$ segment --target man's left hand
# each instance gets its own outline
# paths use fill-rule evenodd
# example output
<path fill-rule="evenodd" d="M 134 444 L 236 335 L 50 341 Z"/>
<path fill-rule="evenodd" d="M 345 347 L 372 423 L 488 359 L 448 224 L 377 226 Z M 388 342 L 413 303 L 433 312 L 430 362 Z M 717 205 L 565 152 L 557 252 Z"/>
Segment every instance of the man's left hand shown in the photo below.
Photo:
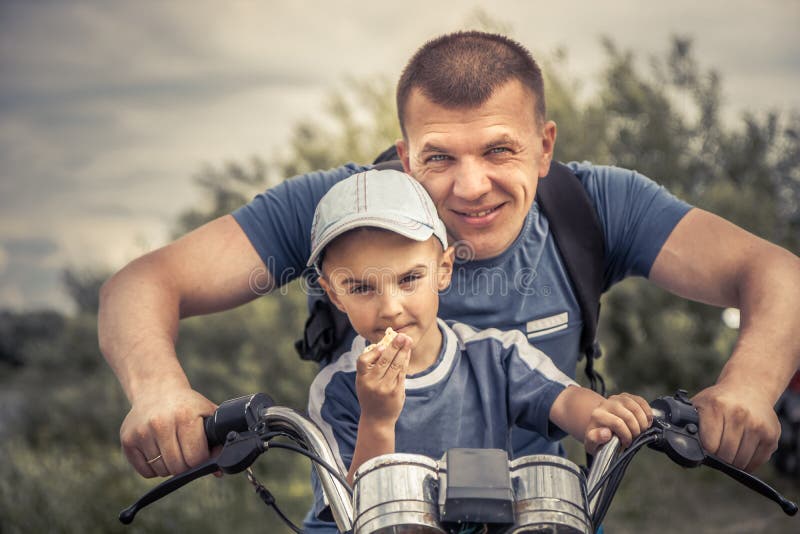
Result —
<path fill-rule="evenodd" d="M 773 407 L 753 386 L 741 387 L 734 387 L 724 384 L 717 384 L 699 392 L 692 400 L 699 413 L 701 442 L 706 451 L 739 468 L 751 472 L 765 463 L 776 449 L 780 435 L 780 424 Z"/>

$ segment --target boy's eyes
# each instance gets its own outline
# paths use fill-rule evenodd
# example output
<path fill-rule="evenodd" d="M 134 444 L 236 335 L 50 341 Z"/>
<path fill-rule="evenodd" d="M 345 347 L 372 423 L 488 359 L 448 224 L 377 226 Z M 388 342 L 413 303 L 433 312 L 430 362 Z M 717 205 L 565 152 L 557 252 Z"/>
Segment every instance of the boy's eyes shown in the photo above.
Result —
<path fill-rule="evenodd" d="M 419 273 L 411 273 L 407 275 L 406 275 L 400 280 L 400 284 L 407 284 L 412 283 L 422 278 L 422 275 Z"/>
<path fill-rule="evenodd" d="M 362 294 L 366 293 L 371 290 L 371 286 L 359 285 L 352 285 L 354 286 L 350 286 L 348 292 L 351 294 Z"/>
<path fill-rule="evenodd" d="M 375 289 L 371 284 L 352 284 L 347 289 L 347 293 L 356 295 L 369 293 Z M 400 286 L 408 286 L 415 283 L 424 277 L 424 273 L 410 273 L 403 276 L 397 281 Z"/>

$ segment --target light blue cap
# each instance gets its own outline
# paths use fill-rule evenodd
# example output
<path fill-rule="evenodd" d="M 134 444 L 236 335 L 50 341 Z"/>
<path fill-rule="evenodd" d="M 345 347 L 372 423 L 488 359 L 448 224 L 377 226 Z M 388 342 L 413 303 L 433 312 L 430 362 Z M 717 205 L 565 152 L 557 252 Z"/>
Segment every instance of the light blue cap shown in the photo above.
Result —
<path fill-rule="evenodd" d="M 311 254 L 306 265 L 315 266 L 323 250 L 333 239 L 350 230 L 362 227 L 374 227 L 394 232 L 416 241 L 425 241 L 433 235 L 447 248 L 447 236 L 444 224 L 438 216 L 435 205 L 423 187 L 411 176 L 395 170 L 370 170 L 352 176 L 334 185 L 320 201 L 317 206 L 311 231 Z"/>

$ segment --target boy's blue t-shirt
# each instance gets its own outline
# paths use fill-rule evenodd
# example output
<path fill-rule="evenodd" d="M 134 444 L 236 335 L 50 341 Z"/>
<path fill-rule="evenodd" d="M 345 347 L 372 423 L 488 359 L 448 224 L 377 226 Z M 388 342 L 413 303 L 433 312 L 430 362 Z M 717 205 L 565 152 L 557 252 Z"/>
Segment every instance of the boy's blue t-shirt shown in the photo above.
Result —
<path fill-rule="evenodd" d="M 516 330 L 504 331 L 489 329 L 479 331 L 460 323 L 448 323 L 438 320 L 443 339 L 441 351 L 435 363 L 423 372 L 405 377 L 405 403 L 395 426 L 395 451 L 423 455 L 438 460 L 450 447 L 495 448 L 511 451 L 510 428 L 516 426 L 533 431 L 550 440 L 558 440 L 566 434 L 549 422 L 551 405 L 565 387 L 577 384 L 559 369 L 544 353 L 530 345 L 525 335 Z M 343 472 L 348 472 L 354 452 L 361 410 L 356 393 L 356 362 L 368 343 L 358 335 L 348 351 L 320 372 L 311 386 L 309 397 L 309 416 L 319 426 L 331 447 L 337 463 Z M 315 483 L 315 517 L 325 508 L 319 483 Z"/>
<path fill-rule="evenodd" d="M 450 288 L 441 293 L 439 317 L 485 329 L 518 330 L 536 347 L 548 355 L 565 374 L 574 378 L 582 326 L 580 309 L 567 273 L 549 229 L 549 223 L 534 201 L 518 238 L 505 252 L 495 258 L 456 263 Z M 636 172 L 615 167 L 572 162 L 566 165 L 579 177 L 596 211 L 605 239 L 604 289 L 628 276 L 647 276 L 663 244 L 676 225 L 691 207 L 648 178 Z M 315 207 L 322 196 L 337 182 L 371 167 L 351 164 L 331 170 L 315 172 L 293 178 L 261 194 L 233 214 L 279 285 L 302 275 L 309 279 L 310 302 L 324 293 L 313 281 L 316 274 L 305 266 L 310 250 L 310 231 Z M 514 455 L 541 453 L 559 454 L 559 447 L 535 434 L 515 431 Z M 344 353 L 355 335 L 353 331 L 338 350 Z"/>

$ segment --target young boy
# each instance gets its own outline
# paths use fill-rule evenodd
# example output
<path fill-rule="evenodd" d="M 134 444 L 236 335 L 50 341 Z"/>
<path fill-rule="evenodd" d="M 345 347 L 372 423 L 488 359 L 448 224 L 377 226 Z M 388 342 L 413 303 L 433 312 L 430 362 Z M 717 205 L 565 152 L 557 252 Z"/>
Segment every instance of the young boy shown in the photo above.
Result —
<path fill-rule="evenodd" d="M 369 171 L 351 177 L 337 184 L 319 201 L 311 234 L 312 250 L 308 265 L 317 268 L 321 285 L 335 305 L 347 315 L 358 335 L 347 353 L 323 369 L 311 385 L 309 415 L 320 426 L 341 466 L 347 469 L 350 484 L 358 467 L 371 457 L 394 452 L 416 453 L 439 459 L 448 448 L 457 447 L 510 449 L 510 426 L 515 425 L 533 430 L 554 441 L 568 433 L 585 444 L 591 453 L 615 433 L 625 446 L 651 423 L 652 415 L 646 400 L 625 393 L 607 399 L 577 384 L 559 370 L 545 354 L 530 345 L 524 334 L 518 331 L 476 330 L 461 323 L 447 323 L 437 318 L 440 292 L 448 287 L 454 266 L 454 249 L 448 246 L 446 231 L 428 194 L 413 178 L 397 171 Z M 321 491 L 315 487 L 315 516 L 324 511 Z M 398 333 L 390 344 L 379 343 L 389 327 Z"/>

